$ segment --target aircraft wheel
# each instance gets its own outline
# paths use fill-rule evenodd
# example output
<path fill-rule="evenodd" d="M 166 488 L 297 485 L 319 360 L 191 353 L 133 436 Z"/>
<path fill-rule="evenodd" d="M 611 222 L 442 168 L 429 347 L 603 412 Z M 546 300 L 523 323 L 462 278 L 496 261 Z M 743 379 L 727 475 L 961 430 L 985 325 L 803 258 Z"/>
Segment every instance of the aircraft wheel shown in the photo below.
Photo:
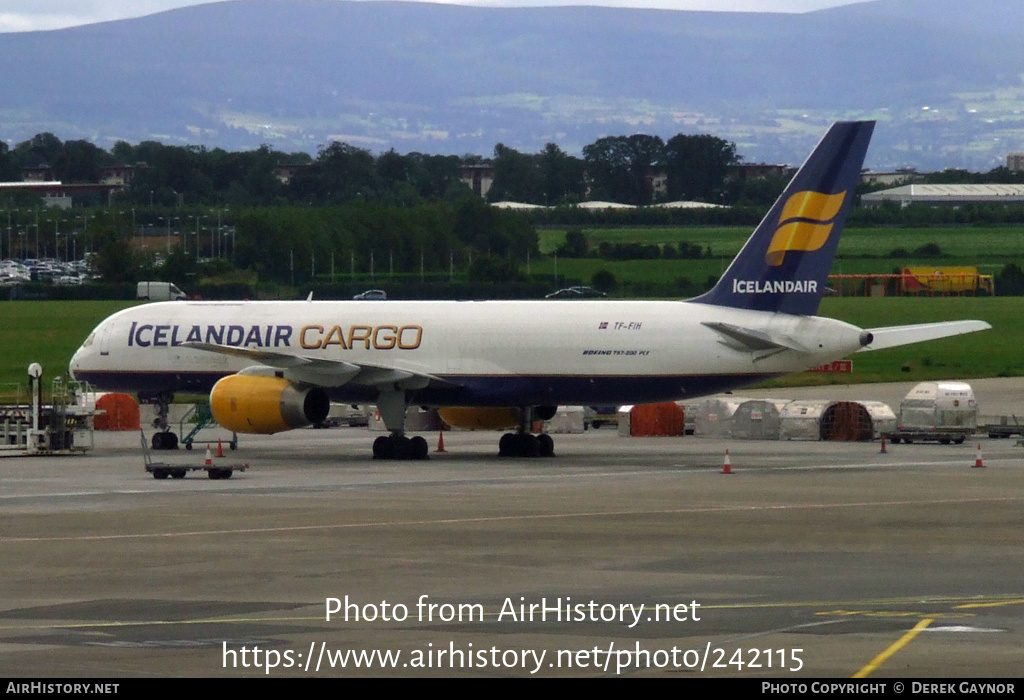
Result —
<path fill-rule="evenodd" d="M 393 446 L 389 436 L 378 436 L 373 443 L 373 459 L 392 459 L 394 455 Z"/>
<path fill-rule="evenodd" d="M 502 435 L 499 441 L 499 456 L 509 457 L 516 455 L 515 444 L 516 435 L 512 433 L 507 433 Z"/>
<path fill-rule="evenodd" d="M 523 456 L 530 458 L 536 458 L 541 456 L 541 443 L 537 436 L 529 434 L 524 434 L 523 447 Z"/>
<path fill-rule="evenodd" d="M 167 431 L 162 431 L 153 434 L 151 441 L 152 449 L 157 450 L 168 450 L 177 449 L 178 445 L 178 439 L 175 433 Z"/>
<path fill-rule="evenodd" d="M 421 436 L 414 436 L 409 443 L 411 458 L 415 460 L 424 460 L 428 459 L 429 448 L 426 439 Z"/>
<path fill-rule="evenodd" d="M 403 436 L 392 436 L 391 438 L 393 455 L 392 453 L 392 458 L 398 460 L 408 460 L 412 458 L 412 448 L 410 443 L 410 439 Z"/>
<path fill-rule="evenodd" d="M 544 433 L 537 436 L 537 439 L 539 447 L 539 454 L 543 457 L 550 457 L 554 456 L 554 442 L 552 437 L 548 434 Z"/>

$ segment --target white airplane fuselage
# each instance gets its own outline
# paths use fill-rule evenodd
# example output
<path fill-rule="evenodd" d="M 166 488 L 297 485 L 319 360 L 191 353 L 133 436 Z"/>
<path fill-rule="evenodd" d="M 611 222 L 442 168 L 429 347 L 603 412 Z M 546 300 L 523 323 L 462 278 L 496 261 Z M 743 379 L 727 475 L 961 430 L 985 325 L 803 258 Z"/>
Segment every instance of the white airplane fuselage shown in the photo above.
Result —
<path fill-rule="evenodd" d="M 410 403 L 435 406 L 617 405 L 675 400 L 710 394 L 813 367 L 846 356 L 862 347 L 863 330 L 841 321 L 821 317 L 727 308 L 677 301 L 545 301 L 391 301 L 169 302 L 140 305 L 111 316 L 99 326 L 73 358 L 70 366 L 75 377 L 102 389 L 144 393 L 207 392 L 220 379 L 259 364 L 252 359 L 189 347 L 193 342 L 274 354 L 276 367 L 285 355 L 305 364 L 286 373 L 291 380 L 322 386 L 336 402 L 374 402 L 381 385 L 331 371 L 330 367 L 346 364 L 404 372 L 432 379 L 410 387 Z M 705 324 L 733 326 L 780 342 L 786 347 L 752 348 Z"/>
<path fill-rule="evenodd" d="M 222 427 L 241 433 L 272 433 L 322 422 L 329 415 L 330 401 L 376 404 L 390 435 L 376 438 L 372 454 L 379 459 L 427 459 L 426 440 L 403 435 L 408 405 L 448 408 L 445 420 L 468 427 L 517 427 L 499 440 L 499 456 L 553 456 L 551 436 L 531 436 L 535 416 L 553 415 L 555 406 L 645 404 L 699 397 L 818 366 L 860 350 L 889 347 L 988 329 L 982 320 L 863 329 L 816 315 L 874 126 L 873 122 L 837 122 L 828 130 L 714 287 L 691 301 L 414 301 L 171 302 L 142 305 L 116 314 L 101 323 L 70 362 L 74 376 L 103 389 L 135 392 L 159 405 L 154 447 L 172 449 L 178 444 L 166 421 L 169 398 L 176 392 L 210 392 L 211 412 Z"/>

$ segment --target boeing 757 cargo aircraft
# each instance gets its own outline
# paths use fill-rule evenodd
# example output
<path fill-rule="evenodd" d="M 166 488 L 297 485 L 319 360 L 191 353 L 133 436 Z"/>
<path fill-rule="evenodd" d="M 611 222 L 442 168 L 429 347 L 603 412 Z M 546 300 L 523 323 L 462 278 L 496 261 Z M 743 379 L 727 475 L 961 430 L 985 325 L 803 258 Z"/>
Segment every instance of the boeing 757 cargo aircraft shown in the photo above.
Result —
<path fill-rule="evenodd" d="M 330 401 L 376 404 L 390 433 L 373 442 L 375 458 L 424 459 L 428 451 L 424 437 L 405 437 L 405 415 L 408 405 L 440 407 L 447 421 L 518 429 L 501 437 L 499 454 L 530 456 L 553 454 L 551 437 L 530 435 L 534 418 L 550 417 L 558 405 L 640 404 L 693 398 L 812 368 L 859 351 L 895 346 L 990 328 L 984 321 L 968 321 L 867 329 L 816 315 L 873 129 L 873 121 L 833 124 L 713 289 L 690 301 L 394 301 L 164 302 L 133 307 L 109 317 L 94 330 L 70 362 L 72 375 L 101 389 L 134 392 L 157 401 L 164 430 L 154 436 L 154 447 L 176 447 L 178 438 L 166 428 L 167 405 L 175 392 L 209 392 L 214 417 L 224 428 L 243 433 L 273 433 L 317 423 L 327 416 Z"/>

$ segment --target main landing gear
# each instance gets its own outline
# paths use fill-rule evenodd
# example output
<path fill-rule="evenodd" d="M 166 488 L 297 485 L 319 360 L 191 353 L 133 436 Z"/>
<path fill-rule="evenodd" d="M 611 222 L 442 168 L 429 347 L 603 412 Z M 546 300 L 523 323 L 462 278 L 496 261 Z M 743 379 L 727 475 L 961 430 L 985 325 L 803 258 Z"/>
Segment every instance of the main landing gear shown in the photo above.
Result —
<path fill-rule="evenodd" d="M 394 434 L 386 436 L 380 436 L 373 442 L 373 459 L 414 460 L 428 460 L 428 444 L 423 436 L 415 436 L 410 438 L 400 434 Z"/>
<path fill-rule="evenodd" d="M 157 416 L 153 421 L 153 426 L 158 431 L 153 434 L 151 440 L 152 450 L 174 450 L 178 449 L 179 440 L 177 435 L 170 431 L 168 420 L 169 408 L 170 404 L 173 399 L 173 394 L 165 393 L 151 395 L 139 394 L 140 403 L 151 403 L 156 405 Z"/>
<path fill-rule="evenodd" d="M 505 433 L 499 441 L 499 456 L 506 457 L 552 457 L 554 453 L 554 445 L 552 437 L 545 433 L 534 435 L 525 432 Z"/>
<path fill-rule="evenodd" d="M 548 420 L 552 418 L 558 407 L 523 407 L 519 409 L 520 419 L 520 424 L 517 432 L 504 434 L 499 441 L 499 457 L 523 457 L 530 458 L 554 456 L 554 442 L 551 436 L 545 433 L 533 435 L 530 430 L 534 419 L 543 420 Z"/>
<path fill-rule="evenodd" d="M 404 428 L 407 409 L 405 392 L 400 390 L 382 390 L 378 399 L 378 410 L 385 425 L 391 435 L 377 437 L 373 444 L 373 458 L 381 460 L 428 460 L 428 444 L 423 436 L 406 437 Z"/>

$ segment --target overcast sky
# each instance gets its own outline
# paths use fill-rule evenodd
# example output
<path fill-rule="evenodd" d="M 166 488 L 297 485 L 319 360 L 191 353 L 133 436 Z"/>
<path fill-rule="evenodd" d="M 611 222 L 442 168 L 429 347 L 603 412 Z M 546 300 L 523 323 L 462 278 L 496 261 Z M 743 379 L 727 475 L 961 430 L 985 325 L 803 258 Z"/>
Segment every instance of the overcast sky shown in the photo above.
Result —
<path fill-rule="evenodd" d="M 139 16 L 190 5 L 205 4 L 198 0 L 0 0 L 0 32 L 44 30 Z M 853 3 L 862 0 L 459 0 L 456 4 L 490 6 L 593 5 L 690 10 L 751 11 L 800 12 Z"/>

